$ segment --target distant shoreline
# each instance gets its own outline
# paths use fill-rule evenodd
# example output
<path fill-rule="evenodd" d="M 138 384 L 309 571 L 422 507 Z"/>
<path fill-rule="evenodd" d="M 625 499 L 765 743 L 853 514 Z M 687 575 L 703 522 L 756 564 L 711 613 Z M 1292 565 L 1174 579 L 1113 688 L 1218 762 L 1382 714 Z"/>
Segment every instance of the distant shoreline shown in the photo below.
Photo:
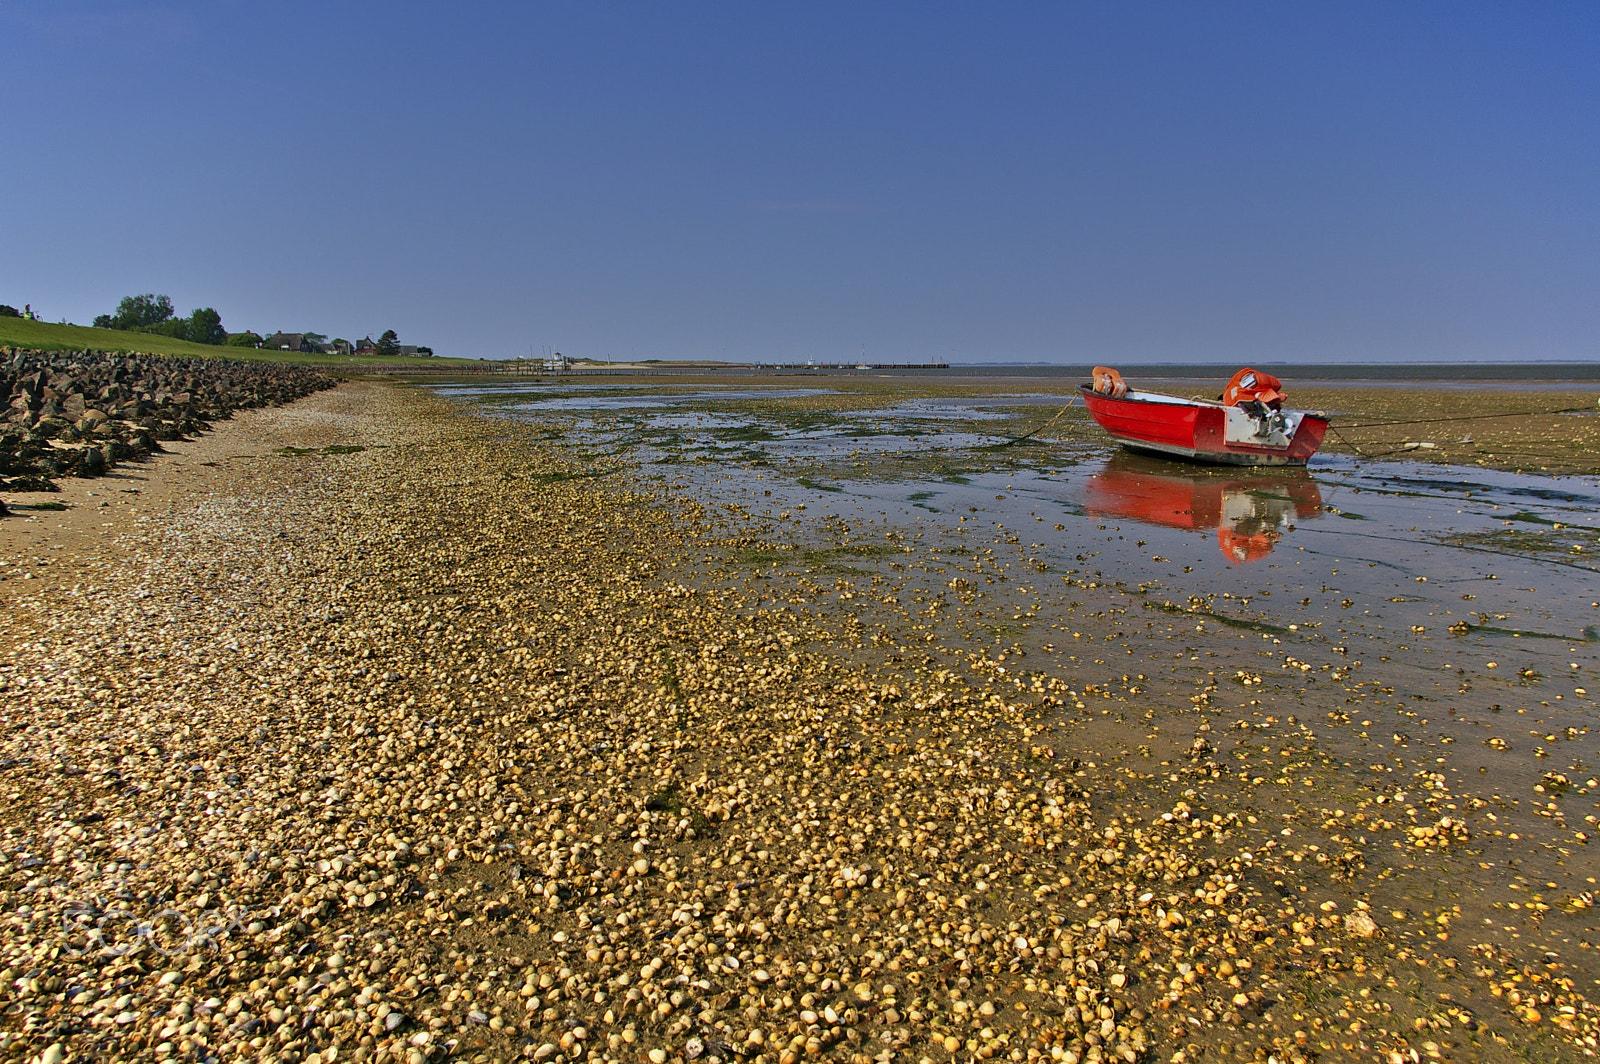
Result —
<path fill-rule="evenodd" d="M 856 368 L 848 365 L 782 366 L 727 362 L 578 363 L 562 370 L 522 370 L 514 360 L 487 360 L 471 364 L 366 369 L 370 372 L 399 376 L 488 375 L 554 379 L 564 377 L 615 376 L 752 376 L 949 379 L 1011 379 L 1088 380 L 1093 366 L 989 363 Z M 1322 382 L 1357 383 L 1443 382 L 1510 384 L 1536 382 L 1600 383 L 1600 363 L 1509 363 L 1289 364 L 1262 362 L 1242 363 L 1115 363 L 1115 367 L 1130 381 L 1224 381 L 1246 363 L 1280 376 L 1288 383 Z"/>
<path fill-rule="evenodd" d="M 1228 363 L 1113 363 L 1126 378 L 1185 380 L 1219 378 L 1224 380 L 1240 367 L 1248 364 L 1290 380 L 1347 381 L 1600 381 L 1600 363 L 1501 363 L 1293 364 L 1270 362 L 1232 362 Z M 987 363 L 952 363 L 948 370 L 936 371 L 939 375 L 998 376 L 1088 377 L 1093 367 L 1089 364 L 1055 365 Z"/>

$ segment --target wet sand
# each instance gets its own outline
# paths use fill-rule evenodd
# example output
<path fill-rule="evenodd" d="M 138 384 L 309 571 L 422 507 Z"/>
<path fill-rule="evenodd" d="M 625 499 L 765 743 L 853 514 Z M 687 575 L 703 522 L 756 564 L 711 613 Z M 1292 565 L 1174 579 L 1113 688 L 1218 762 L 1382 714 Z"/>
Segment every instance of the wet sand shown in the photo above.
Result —
<path fill-rule="evenodd" d="M 1020 470 L 987 469 L 893 520 L 879 499 L 778 481 L 770 467 L 656 470 L 545 425 L 476 419 L 437 399 L 385 385 L 350 384 L 287 408 L 248 414 L 130 481 L 72 484 L 67 509 L 0 521 L 10 568 L 0 588 L 4 699 L 4 1053 L 106 1059 L 386 1059 L 801 1060 L 1581 1059 L 1594 1051 L 1592 709 L 1596 659 L 1577 622 L 1586 585 L 1490 600 L 1541 561 L 1495 555 L 1479 573 L 1371 575 L 1343 548 L 1308 565 L 1300 535 L 1275 526 L 1268 569 L 1238 571 L 1206 536 L 1085 509 L 1045 513 L 1030 481 L 1025 514 L 991 513 Z"/>

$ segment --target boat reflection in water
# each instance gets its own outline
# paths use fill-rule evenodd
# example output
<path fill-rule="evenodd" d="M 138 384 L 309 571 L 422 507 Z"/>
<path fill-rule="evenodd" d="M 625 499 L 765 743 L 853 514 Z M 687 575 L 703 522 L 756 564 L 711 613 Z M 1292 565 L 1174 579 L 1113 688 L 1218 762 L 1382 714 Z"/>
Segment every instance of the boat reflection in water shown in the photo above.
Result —
<path fill-rule="evenodd" d="M 1323 504 L 1318 485 L 1303 468 L 1251 469 L 1221 467 L 1209 470 L 1124 452 L 1111 456 L 1104 469 L 1089 478 L 1085 508 L 1093 515 L 1131 519 L 1143 523 L 1196 532 L 1215 528 L 1221 552 L 1233 563 L 1250 563 L 1264 559 L 1293 524 L 1320 515 Z"/>

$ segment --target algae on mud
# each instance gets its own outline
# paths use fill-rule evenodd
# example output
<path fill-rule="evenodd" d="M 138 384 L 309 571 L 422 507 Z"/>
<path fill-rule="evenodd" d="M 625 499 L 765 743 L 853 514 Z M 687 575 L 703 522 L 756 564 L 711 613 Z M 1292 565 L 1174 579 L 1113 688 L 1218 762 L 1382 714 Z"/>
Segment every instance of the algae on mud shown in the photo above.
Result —
<path fill-rule="evenodd" d="M 694 409 L 725 416 L 766 418 L 785 429 L 827 428 L 872 432 L 872 421 L 888 418 L 918 435 L 937 434 L 939 423 L 966 420 L 990 438 L 971 446 L 1007 449 L 1020 439 L 1049 446 L 1101 445 L 1105 438 L 1080 407 L 1073 407 L 1076 381 L 1052 374 L 1032 375 L 1023 368 L 1005 377 L 962 377 L 959 371 L 949 374 L 799 377 L 741 373 L 731 369 L 699 377 L 611 377 L 602 385 L 581 379 L 502 381 L 490 386 L 430 381 L 444 392 L 538 415 L 554 410 Z M 1595 387 L 1554 383 L 1519 388 L 1515 382 L 1484 381 L 1462 386 L 1436 380 L 1389 381 L 1379 385 L 1356 379 L 1336 383 L 1325 372 L 1313 380 L 1290 381 L 1290 402 L 1296 408 L 1328 410 L 1335 428 L 1322 448 L 1327 454 L 1368 455 L 1439 464 L 1468 464 L 1484 468 L 1555 473 L 1600 472 L 1600 410 Z M 1226 374 L 1217 378 L 1191 377 L 1143 380 L 1139 386 L 1204 397 L 1219 391 Z"/>

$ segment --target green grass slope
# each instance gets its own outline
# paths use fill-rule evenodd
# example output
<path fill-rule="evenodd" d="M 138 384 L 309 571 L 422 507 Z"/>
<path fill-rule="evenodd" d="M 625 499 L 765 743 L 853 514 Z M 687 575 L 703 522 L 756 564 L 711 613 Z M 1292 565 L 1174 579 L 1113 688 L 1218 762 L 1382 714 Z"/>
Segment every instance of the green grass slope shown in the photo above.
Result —
<path fill-rule="evenodd" d="M 88 349 L 159 355 L 234 359 L 307 364 L 359 373 L 366 369 L 418 368 L 478 364 L 475 360 L 428 357 L 360 357 L 296 353 L 241 347 L 204 345 L 152 334 L 32 321 L 19 318 L 0 317 L 0 346 L 36 350 L 81 350 Z"/>

